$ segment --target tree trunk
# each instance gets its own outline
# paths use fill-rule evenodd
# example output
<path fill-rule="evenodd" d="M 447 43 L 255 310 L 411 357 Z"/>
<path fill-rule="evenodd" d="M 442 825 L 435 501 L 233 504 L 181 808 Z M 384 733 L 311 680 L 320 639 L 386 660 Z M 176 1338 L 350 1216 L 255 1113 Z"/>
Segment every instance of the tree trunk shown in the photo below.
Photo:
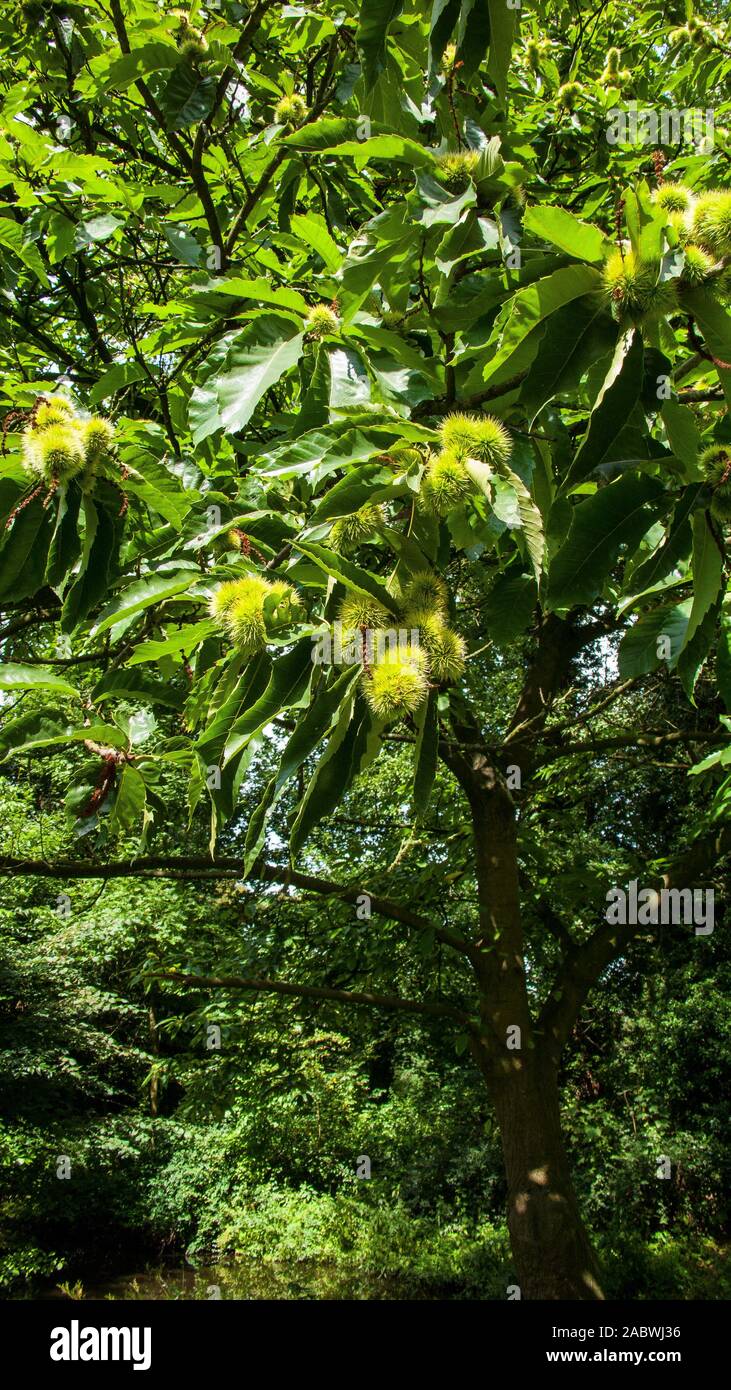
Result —
<path fill-rule="evenodd" d="M 535 1300 L 599 1300 L 603 1298 L 598 1265 L 576 1200 L 561 1130 L 558 1084 L 554 1069 L 537 1061 L 525 1062 L 516 1056 L 503 1074 L 498 1077 L 487 1058 L 480 1059 L 498 1121 L 502 1145 L 508 1189 L 508 1230 L 522 1298 Z"/>
<path fill-rule="evenodd" d="M 508 1188 L 508 1229 L 522 1298 L 602 1300 L 598 1266 L 577 1205 L 562 1136 L 557 1071 L 545 1055 L 543 1037 L 535 1034 L 526 985 L 519 890 L 515 811 L 504 784 L 484 762 L 477 761 L 468 784 L 473 820 L 480 915 L 479 957 L 473 961 L 481 1000 L 481 1027 L 472 1049 L 488 1085 L 500 1129 Z"/>

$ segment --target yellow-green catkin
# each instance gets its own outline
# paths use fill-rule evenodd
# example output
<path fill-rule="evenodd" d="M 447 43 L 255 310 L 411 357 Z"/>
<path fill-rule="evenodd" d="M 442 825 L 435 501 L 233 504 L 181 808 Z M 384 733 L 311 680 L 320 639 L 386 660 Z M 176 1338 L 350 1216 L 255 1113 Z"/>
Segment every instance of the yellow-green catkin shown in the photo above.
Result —
<path fill-rule="evenodd" d="M 340 328 L 340 319 L 336 312 L 326 304 L 322 303 L 312 307 L 307 314 L 305 321 L 306 331 L 314 338 L 319 339 L 324 337 L 338 335 Z"/>
<path fill-rule="evenodd" d="M 711 514 L 723 525 L 731 522 L 731 446 L 719 445 L 711 445 L 699 455 L 699 464 L 704 474 L 706 483 L 712 488 L 710 507 Z"/>
<path fill-rule="evenodd" d="M 308 114 L 308 108 L 304 99 L 297 94 L 283 96 L 274 107 L 274 119 L 277 124 L 291 128 L 295 128 L 303 123 Z"/>
<path fill-rule="evenodd" d="M 350 514 L 335 521 L 330 532 L 329 539 L 330 547 L 340 553 L 345 553 L 357 547 L 377 533 L 385 523 L 385 515 L 383 507 L 377 504 L 367 504 Z"/>
<path fill-rule="evenodd" d="M 393 720 L 416 712 L 427 696 L 429 684 L 428 677 L 428 664 L 425 653 L 418 647 L 401 646 L 383 653 L 383 657 L 368 670 L 364 670 L 361 678 L 362 688 L 368 705 L 379 719 Z"/>
<path fill-rule="evenodd" d="M 648 322 L 672 313 L 677 307 L 676 289 L 671 281 L 658 282 L 656 278 L 656 267 L 639 260 L 629 248 L 623 254 L 618 250 L 612 253 L 605 264 L 603 272 L 604 292 L 614 317 L 619 321 L 627 317 L 638 323 L 642 321 Z"/>
<path fill-rule="evenodd" d="M 691 239 L 712 254 L 720 258 L 731 254 L 731 190 L 713 190 L 699 196 L 694 208 L 691 229 Z"/>
<path fill-rule="evenodd" d="M 82 485 L 91 480 L 98 466 L 114 456 L 114 426 L 107 420 L 97 415 L 86 420 L 80 418 L 71 402 L 60 396 L 40 400 L 23 435 L 22 452 L 23 465 L 28 474 L 51 488 L 63 485 L 83 474 Z"/>
<path fill-rule="evenodd" d="M 446 188 L 455 193 L 463 192 L 469 185 L 475 173 L 479 159 L 478 153 L 474 151 L 462 151 L 458 152 L 449 152 L 438 155 L 435 160 L 435 171 L 436 177 Z"/>

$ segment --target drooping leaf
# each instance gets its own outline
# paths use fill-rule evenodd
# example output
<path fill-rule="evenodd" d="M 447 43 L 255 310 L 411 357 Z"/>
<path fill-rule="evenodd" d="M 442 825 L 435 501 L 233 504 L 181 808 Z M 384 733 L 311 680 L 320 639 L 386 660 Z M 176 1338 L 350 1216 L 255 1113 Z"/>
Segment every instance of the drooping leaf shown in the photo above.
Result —
<path fill-rule="evenodd" d="M 290 368 L 296 364 L 302 352 L 304 334 L 293 331 L 293 325 L 277 317 L 269 316 L 256 320 L 231 339 L 220 370 L 202 386 L 196 387 L 191 398 L 190 419 L 193 440 L 197 444 L 219 429 L 233 434 L 246 424 L 263 395 Z"/>
<path fill-rule="evenodd" d="M 335 729 L 308 785 L 301 806 L 290 833 L 290 852 L 293 862 L 302 845 L 317 824 L 333 810 L 347 790 L 360 767 L 368 745 L 374 734 L 373 720 L 363 697 L 359 693 L 354 699 L 346 701 Z"/>
<path fill-rule="evenodd" d="M 587 433 L 569 472 L 566 487 L 570 488 L 584 480 L 601 465 L 627 421 L 639 398 L 642 384 L 643 344 L 638 332 L 630 328 L 618 340 L 614 356 L 593 407 Z"/>
<path fill-rule="evenodd" d="M 666 428 L 670 445 L 674 454 L 692 467 L 696 467 L 700 444 L 700 438 L 692 409 L 673 400 L 667 400 L 662 407 L 662 418 Z"/>
<path fill-rule="evenodd" d="M 293 648 L 273 662 L 269 682 L 261 696 L 232 724 L 224 749 L 224 766 L 234 757 L 274 718 L 301 698 L 305 691 L 313 673 L 313 643 L 309 637 L 304 637 Z"/>
<path fill-rule="evenodd" d="M 700 328 L 708 350 L 716 360 L 713 364 L 724 391 L 727 405 L 731 405 L 731 370 L 727 364 L 731 364 L 731 314 L 716 298 L 709 289 L 702 287 L 683 290 L 683 306 L 691 312 Z"/>
<path fill-rule="evenodd" d="M 219 773 L 225 744 L 234 721 L 257 702 L 270 683 L 272 666 L 271 660 L 267 652 L 261 652 L 245 665 L 243 672 L 239 674 L 240 662 L 234 663 L 221 684 L 222 688 L 216 692 L 215 704 L 209 705 L 205 725 L 195 744 L 196 752 L 204 768 L 218 767 Z"/>
<path fill-rule="evenodd" d="M 504 104 L 507 97 L 507 79 L 511 58 L 516 11 L 501 0 L 488 0 L 490 35 L 490 43 L 488 65 L 488 73 L 494 82 L 500 99 Z"/>
<path fill-rule="evenodd" d="M 59 502 L 56 523 L 49 550 L 45 577 L 48 584 L 53 587 L 60 585 L 77 561 L 81 552 L 81 545 L 78 522 L 82 496 L 78 487 L 72 482 L 69 486 L 59 491 Z"/>
<path fill-rule="evenodd" d="M 693 602 L 686 635 L 686 646 L 690 645 L 719 593 L 723 576 L 724 562 L 723 547 L 709 525 L 705 512 L 696 512 L 692 517 L 693 539 Z"/>
<path fill-rule="evenodd" d="M 491 21 L 489 9 L 481 0 L 462 0 L 459 9 L 459 21 L 455 38 L 457 60 L 462 64 L 461 73 L 464 80 L 472 76 L 483 62 L 491 39 Z M 493 43 L 499 48 L 503 37 L 495 26 Z M 506 63 L 506 70 L 511 57 L 508 51 Z M 496 68 L 499 60 L 496 54 L 495 64 Z"/>
<path fill-rule="evenodd" d="M 145 781 L 138 769 L 128 763 L 123 766 L 115 791 L 115 796 L 110 818 L 110 826 L 113 832 L 131 830 L 142 816 L 146 801 L 146 792 Z"/>
<path fill-rule="evenodd" d="M 121 526 L 118 514 L 113 514 L 109 508 L 103 505 L 98 506 L 87 495 L 84 500 L 85 529 L 84 544 L 78 576 L 65 593 L 61 617 L 62 631 L 71 632 L 106 595 L 112 566 L 116 558 L 120 542 Z"/>
<path fill-rule="evenodd" d="M 432 0 L 430 19 L 429 52 L 430 56 L 430 65 L 433 69 L 438 67 L 450 36 L 459 18 L 461 4 L 461 0 Z"/>
<path fill-rule="evenodd" d="M 731 613 L 727 610 L 722 612 L 720 626 L 717 656 L 717 675 L 721 697 L 729 714 L 731 714 Z"/>
<path fill-rule="evenodd" d="M 626 474 L 575 506 L 568 536 L 552 562 L 549 571 L 548 604 L 553 609 L 588 603 L 599 594 L 623 547 L 630 553 L 653 521 L 653 506 L 663 498 L 663 485 L 649 476 Z"/>
<path fill-rule="evenodd" d="M 18 690 L 51 689 L 69 696 L 78 697 L 78 690 L 60 675 L 37 666 L 27 666 L 15 663 L 0 663 L 0 690 L 9 691 Z"/>
<path fill-rule="evenodd" d="M 49 550 L 53 534 L 53 523 L 50 508 L 45 510 L 40 497 L 36 497 L 21 510 L 0 538 L 0 601 L 11 599 L 15 602 L 21 599 L 32 596 L 43 586 Z"/>
<path fill-rule="evenodd" d="M 366 89 L 371 89 L 385 67 L 387 39 L 389 27 L 402 11 L 402 0 L 361 0 L 361 5 L 356 33 L 356 42 L 363 65 Z"/>
<path fill-rule="evenodd" d="M 518 474 L 504 464 L 499 470 L 514 493 L 516 498 L 521 530 L 537 583 L 540 583 L 545 563 L 545 541 L 542 516 L 529 491 Z"/>
<path fill-rule="evenodd" d="M 339 581 L 352 591 L 376 599 L 392 613 L 396 614 L 398 610 L 394 597 L 380 581 L 364 569 L 323 545 L 311 542 L 297 541 L 297 548 L 312 560 L 326 574 Z"/>
<path fill-rule="evenodd" d="M 416 717 L 417 735 L 414 758 L 413 802 L 415 815 L 419 820 L 423 817 L 428 805 L 438 765 L 438 742 L 439 736 L 437 702 L 437 691 L 431 690 L 427 699 L 421 707 Z"/>
<path fill-rule="evenodd" d="M 717 629 L 721 601 L 717 599 L 707 611 L 690 639 L 686 643 L 677 663 L 677 675 L 690 703 L 695 705 L 694 691 L 701 671 L 711 650 Z"/>
<path fill-rule="evenodd" d="M 340 673 L 324 690 L 320 687 L 312 702 L 298 722 L 281 756 L 277 772 L 268 784 L 261 801 L 253 813 L 248 827 L 246 841 L 247 863 L 249 867 L 261 848 L 267 818 L 290 780 L 304 763 L 320 745 L 335 717 L 349 698 L 360 670 L 351 668 Z"/>
<path fill-rule="evenodd" d="M 302 398 L 295 431 L 297 435 L 327 424 L 329 419 L 329 405 L 332 387 L 329 352 L 326 344 L 320 343 L 317 350 L 315 365 L 309 380 L 306 392 Z"/>

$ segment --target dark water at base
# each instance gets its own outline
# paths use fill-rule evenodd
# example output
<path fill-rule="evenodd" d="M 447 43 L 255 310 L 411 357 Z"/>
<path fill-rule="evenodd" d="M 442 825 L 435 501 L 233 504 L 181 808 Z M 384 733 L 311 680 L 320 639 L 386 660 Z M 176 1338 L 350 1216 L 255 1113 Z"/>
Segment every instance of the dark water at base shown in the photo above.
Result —
<path fill-rule="evenodd" d="M 431 1288 L 427 1291 L 392 1277 L 378 1277 L 314 1262 L 275 1265 L 257 1261 L 238 1260 L 234 1263 L 194 1269 L 190 1267 L 154 1268 L 104 1279 L 95 1276 L 87 1282 L 83 1279 L 60 1284 L 40 1296 L 45 1298 L 79 1300 L 184 1300 L 189 1301 L 218 1299 L 241 1300 L 394 1300 L 455 1298 L 455 1292 Z"/>

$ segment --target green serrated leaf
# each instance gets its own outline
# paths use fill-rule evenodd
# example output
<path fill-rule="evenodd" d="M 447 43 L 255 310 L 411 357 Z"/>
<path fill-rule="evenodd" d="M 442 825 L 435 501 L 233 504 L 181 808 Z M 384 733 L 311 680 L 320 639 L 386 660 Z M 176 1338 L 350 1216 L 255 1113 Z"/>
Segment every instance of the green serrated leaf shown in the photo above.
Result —
<path fill-rule="evenodd" d="M 33 667 L 12 663 L 2 663 L 0 667 L 0 690 L 9 691 L 17 690 L 50 689 L 78 698 L 78 690 L 61 677 L 40 667 Z"/>
<path fill-rule="evenodd" d="M 627 421 L 639 399 L 642 385 L 643 346 L 641 337 L 635 329 L 629 329 L 618 340 L 613 358 L 592 410 L 587 433 L 570 468 L 566 484 L 567 491 L 584 480 L 601 465 Z"/>
<path fill-rule="evenodd" d="M 705 512 L 696 512 L 692 517 L 693 539 L 693 602 L 684 645 L 690 645 L 719 593 L 723 577 L 724 557 L 722 547 L 709 526 Z"/>
<path fill-rule="evenodd" d="M 307 556 L 325 573 L 341 582 L 349 589 L 364 596 L 375 598 L 395 616 L 398 611 L 397 604 L 393 596 L 382 583 L 368 572 L 342 556 L 322 545 L 298 540 L 297 549 Z"/>
<path fill-rule="evenodd" d="M 389 27 L 402 10 L 403 0 L 362 0 L 356 33 L 356 42 L 362 61 L 367 92 L 372 88 L 386 64 L 386 48 Z"/>
<path fill-rule="evenodd" d="M 626 474 L 578 504 L 573 513 L 568 536 L 552 562 L 549 570 L 548 605 L 554 609 L 589 603 L 599 594 L 624 545 L 630 554 L 652 522 L 653 512 L 664 495 L 663 487 L 656 479 L 643 475 Z"/>
<path fill-rule="evenodd" d="M 230 339 L 220 370 L 203 385 L 195 388 L 191 397 L 190 420 L 194 443 L 198 444 L 218 429 L 234 434 L 247 423 L 262 396 L 290 368 L 299 360 L 303 346 L 303 333 L 293 332 L 293 325 L 274 315 L 256 320 Z"/>
<path fill-rule="evenodd" d="M 196 579 L 196 571 L 185 570 L 169 574 L 152 574 L 136 581 L 122 592 L 107 605 L 94 626 L 94 635 L 98 635 L 122 621 L 126 621 L 139 612 L 187 590 Z"/>
<path fill-rule="evenodd" d="M 594 265 L 601 265 L 612 245 L 600 229 L 577 218 L 571 213 L 557 206 L 542 204 L 526 208 L 523 221 L 524 229 L 531 232 L 537 237 L 554 245 L 576 258 Z"/>
<path fill-rule="evenodd" d="M 296 703 L 304 694 L 313 672 L 313 645 L 310 637 L 304 637 L 293 648 L 273 662 L 268 685 L 261 695 L 232 725 L 225 745 L 223 762 L 224 766 L 234 757 L 273 719 L 285 709 Z"/>
<path fill-rule="evenodd" d="M 421 820 L 427 808 L 436 773 L 438 760 L 438 742 L 439 734 L 436 690 L 431 690 L 427 700 L 422 706 L 416 718 L 417 734 L 414 759 L 413 805 L 416 818 Z"/>

